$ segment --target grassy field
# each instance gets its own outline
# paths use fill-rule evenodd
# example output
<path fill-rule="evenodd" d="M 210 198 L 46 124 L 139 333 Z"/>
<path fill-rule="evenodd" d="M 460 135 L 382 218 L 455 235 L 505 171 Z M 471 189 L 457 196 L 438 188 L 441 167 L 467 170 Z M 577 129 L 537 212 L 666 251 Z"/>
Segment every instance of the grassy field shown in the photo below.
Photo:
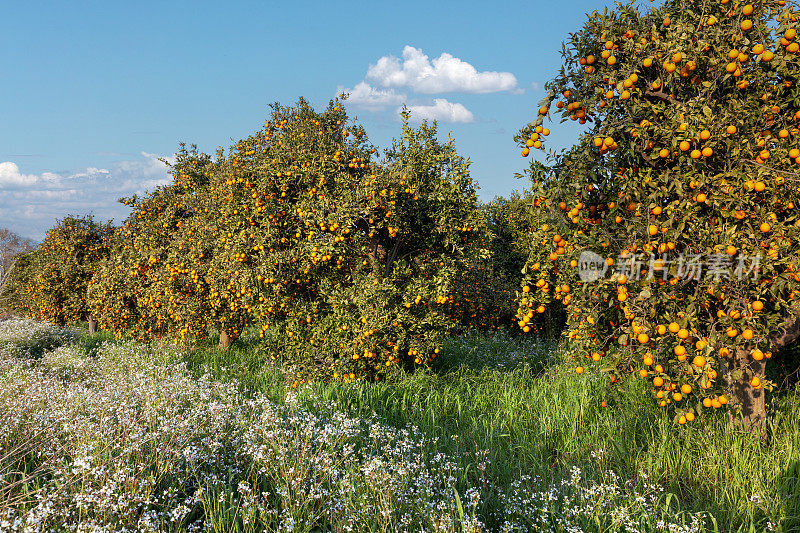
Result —
<path fill-rule="evenodd" d="M 248 337 L 225 353 L 209 346 L 182 352 L 33 323 L 14 320 L 0 324 L 0 530 L 66 522 L 109 530 L 290 531 L 800 531 L 800 389 L 795 388 L 773 398 L 769 442 L 759 442 L 729 430 L 723 413 L 702 414 L 691 426 L 679 427 L 645 395 L 642 381 L 612 388 L 602 376 L 575 375 L 564 344 L 503 336 L 456 338 L 445 348 L 434 373 L 396 374 L 389 382 L 314 384 L 293 391 L 265 353 Z"/>

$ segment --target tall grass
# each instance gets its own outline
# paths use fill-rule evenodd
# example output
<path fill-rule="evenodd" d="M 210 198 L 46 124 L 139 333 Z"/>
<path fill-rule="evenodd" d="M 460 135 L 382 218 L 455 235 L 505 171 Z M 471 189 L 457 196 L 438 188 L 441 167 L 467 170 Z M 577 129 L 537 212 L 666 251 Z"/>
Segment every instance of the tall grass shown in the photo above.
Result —
<path fill-rule="evenodd" d="M 705 413 L 690 425 L 680 427 L 648 398 L 642 380 L 613 387 L 603 376 L 574 374 L 567 344 L 499 336 L 454 338 L 444 349 L 433 372 L 397 373 L 385 382 L 316 383 L 292 390 L 270 357 L 247 338 L 226 353 L 207 345 L 183 352 L 110 339 L 23 321 L 0 328 L 0 481 L 0 529 L 20 530 L 32 523 L 136 529 L 218 531 L 398 531 L 732 531 L 800 531 L 800 390 L 794 389 L 773 398 L 769 441 L 760 442 L 730 429 L 722 412 Z"/>
<path fill-rule="evenodd" d="M 772 397 L 769 439 L 764 443 L 730 428 L 723 412 L 705 412 L 690 425 L 678 427 L 666 411 L 654 404 L 643 381 L 635 380 L 616 387 L 601 375 L 577 375 L 567 357 L 569 346 L 557 341 L 530 341 L 502 335 L 453 339 L 444 350 L 435 373 L 398 374 L 385 383 L 316 383 L 300 391 L 300 399 L 307 395 L 325 404 L 333 405 L 353 416 L 367 416 L 374 412 L 397 428 L 412 424 L 437 440 L 437 446 L 458 458 L 478 450 L 488 450 L 489 475 L 501 486 L 508 486 L 521 475 L 538 476 L 544 480 L 562 479 L 576 465 L 591 473 L 611 469 L 626 480 L 641 485 L 640 472 L 675 496 L 688 511 L 709 511 L 722 531 L 760 531 L 775 526 L 787 531 L 800 531 L 800 387 Z M 246 347 L 226 353 L 215 350 L 198 350 L 185 355 L 193 368 L 215 368 L 219 379 L 236 378 L 244 390 L 264 392 L 279 401 L 287 389 L 278 371 Z M 466 458 L 460 466 L 466 472 L 475 467 Z"/>

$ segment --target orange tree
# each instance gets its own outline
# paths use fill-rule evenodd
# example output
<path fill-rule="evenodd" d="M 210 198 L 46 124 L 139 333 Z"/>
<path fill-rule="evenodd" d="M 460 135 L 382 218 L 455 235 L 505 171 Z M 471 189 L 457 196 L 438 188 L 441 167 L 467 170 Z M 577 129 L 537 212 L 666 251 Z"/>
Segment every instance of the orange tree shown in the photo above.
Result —
<path fill-rule="evenodd" d="M 86 319 L 92 322 L 87 301 L 87 287 L 96 269 L 109 252 L 109 240 L 113 233 L 111 225 L 98 223 L 88 215 L 80 218 L 70 216 L 59 221 L 47 234 L 43 242 L 33 251 L 20 258 L 20 268 L 12 271 L 11 296 L 14 310 L 23 314 L 61 324 Z"/>
<path fill-rule="evenodd" d="M 588 126 L 574 147 L 550 157 L 549 164 L 532 163 L 529 171 L 536 196 L 533 207 L 539 223 L 530 236 L 534 246 L 519 296 L 518 318 L 522 324 L 550 305 L 567 306 L 569 335 L 580 352 L 579 373 L 594 365 L 615 380 L 631 375 L 652 381 L 652 393 L 661 406 L 673 408 L 677 424 L 691 422 L 703 409 L 727 407 L 734 423 L 759 432 L 764 425 L 765 391 L 773 388 L 764 371 L 771 354 L 800 336 L 797 259 L 800 248 L 800 224 L 797 213 L 800 179 L 800 95 L 796 5 L 779 0 L 748 4 L 724 0 L 673 0 L 641 13 L 631 3 L 603 13 L 594 12 L 564 46 L 565 65 L 550 83 L 537 117 L 517 135 L 525 156 L 544 141 L 543 121 L 551 112 Z"/>
<path fill-rule="evenodd" d="M 121 331 L 131 330 L 142 336 L 161 335 L 186 343 L 218 330 L 221 348 L 227 347 L 248 326 L 256 327 L 276 358 L 281 354 L 298 374 L 298 382 L 311 376 L 326 378 L 378 377 L 396 364 L 425 366 L 435 355 L 444 335 L 455 325 L 445 312 L 452 284 L 481 251 L 480 238 L 485 224 L 468 171 L 468 162 L 456 154 L 453 141 L 437 142 L 435 125 L 425 124 L 414 130 L 404 123 L 402 133 L 380 163 L 362 128 L 349 122 L 344 108 L 336 101 L 319 113 L 302 100 L 294 107 L 275 106 L 266 127 L 211 159 L 196 152 L 180 151 L 170 184 L 144 199 L 131 199 L 134 210 L 120 232 L 121 252 L 108 260 L 92 287 L 97 311 L 103 315 L 103 326 Z"/>
<path fill-rule="evenodd" d="M 456 154 L 453 141 L 437 142 L 435 125 L 424 123 L 416 130 L 404 123 L 402 133 L 379 163 L 362 127 L 349 123 L 344 108 L 336 101 L 319 113 L 301 99 L 296 107 L 273 106 L 273 114 L 263 130 L 236 144 L 209 179 L 209 190 L 202 211 L 210 214 L 199 238 L 212 249 L 211 274 L 215 279 L 213 293 L 217 306 L 245 310 L 248 324 L 256 324 L 277 358 L 282 353 L 286 367 L 297 369 L 298 382 L 310 377 L 336 379 L 364 376 L 376 379 L 394 365 L 423 366 L 433 359 L 445 334 L 455 325 L 444 310 L 452 283 L 480 251 L 478 236 L 483 223 L 466 160 Z M 239 333 L 241 325 L 222 324 L 232 338 Z"/>
<path fill-rule="evenodd" d="M 527 199 L 514 192 L 510 198 L 497 197 L 490 202 L 481 205 L 488 229 L 480 238 L 480 243 L 487 253 L 473 262 L 461 277 L 454 282 L 451 293 L 452 301 L 448 303 L 448 313 L 459 322 L 463 330 L 478 330 L 493 331 L 508 328 L 513 332 L 517 307 L 513 297 L 520 280 L 520 271 L 525 264 L 529 252 L 527 238 L 530 227 L 526 220 L 531 215 L 525 208 Z M 530 323 L 527 331 L 545 332 L 545 320 Z"/>
<path fill-rule="evenodd" d="M 165 337 L 178 343 L 188 337 L 205 337 L 214 315 L 210 305 L 210 291 L 205 278 L 207 259 L 203 251 L 188 245 L 200 218 L 197 198 L 205 194 L 206 174 L 212 163 L 208 156 L 198 153 L 195 146 L 189 151 L 182 145 L 173 168 L 173 183 L 158 188 L 143 198 L 132 197 L 120 200 L 133 210 L 118 231 L 113 250 L 92 279 L 89 290 L 89 303 L 102 328 L 113 331 L 119 336 L 125 334 L 144 339 Z"/>

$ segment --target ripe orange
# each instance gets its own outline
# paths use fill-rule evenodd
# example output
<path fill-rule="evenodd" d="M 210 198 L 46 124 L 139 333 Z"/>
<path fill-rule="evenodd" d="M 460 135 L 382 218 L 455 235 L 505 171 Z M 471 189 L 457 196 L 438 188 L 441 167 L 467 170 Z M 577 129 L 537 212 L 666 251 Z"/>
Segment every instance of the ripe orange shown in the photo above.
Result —
<path fill-rule="evenodd" d="M 698 355 L 694 357 L 692 361 L 693 365 L 699 368 L 701 368 L 705 367 L 706 361 L 704 357 Z"/>

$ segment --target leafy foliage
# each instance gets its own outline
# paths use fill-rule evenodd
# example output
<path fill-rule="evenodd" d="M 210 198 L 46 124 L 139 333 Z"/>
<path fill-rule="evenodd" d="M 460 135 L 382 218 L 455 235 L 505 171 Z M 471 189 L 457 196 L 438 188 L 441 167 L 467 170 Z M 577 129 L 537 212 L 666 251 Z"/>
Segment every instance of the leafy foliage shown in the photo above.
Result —
<path fill-rule="evenodd" d="M 360 376 L 379 377 L 394 365 L 427 365 L 435 356 L 444 335 L 456 325 L 445 311 L 453 284 L 476 258 L 486 254 L 479 244 L 485 225 L 468 171 L 469 162 L 456 153 L 452 138 L 443 144 L 436 139 L 436 126 L 424 123 L 416 130 L 404 123 L 402 133 L 379 163 L 362 127 L 350 123 L 338 101 L 319 113 L 302 100 L 290 109 L 276 104 L 264 128 L 215 158 L 184 149 L 178 155 L 172 184 L 143 199 L 129 199 L 134 211 L 121 230 L 120 250 L 109 259 L 92 286 L 92 307 L 101 318 L 101 326 L 142 336 L 166 336 L 178 343 L 191 342 L 219 329 L 223 341 L 237 338 L 247 326 L 257 326 L 275 354 L 298 371 L 298 382 L 313 376 L 325 379 Z"/>
<path fill-rule="evenodd" d="M 640 14 L 633 2 L 602 13 L 593 12 L 579 32 L 571 36 L 564 50 L 564 67 L 550 83 L 538 117 L 519 132 L 516 140 L 530 148 L 541 142 L 542 124 L 554 104 L 558 115 L 587 125 L 588 131 L 566 152 L 551 155 L 551 165 L 531 164 L 528 174 L 533 179 L 537 224 L 530 237 L 534 243 L 519 299 L 518 317 L 524 322 L 545 306 L 562 303 L 568 311 L 568 334 L 580 349 L 580 373 L 584 358 L 616 380 L 632 374 L 653 381 L 653 395 L 662 406 L 674 405 L 676 422 L 687 423 L 705 408 L 732 405 L 746 425 L 760 425 L 764 414 L 765 364 L 773 351 L 797 338 L 800 280 L 796 271 L 800 226 L 796 206 L 800 198 L 798 186 L 800 100 L 796 5 L 780 0 L 746 5 L 706 0 L 670 1 Z M 578 258 L 584 251 L 594 251 L 613 274 L 592 282 L 581 282 Z M 693 266 L 707 267 L 700 276 Z"/>
<path fill-rule="evenodd" d="M 90 214 L 81 218 L 70 216 L 59 221 L 47 234 L 43 242 L 33 251 L 19 257 L 11 275 L 9 286 L 13 311 L 59 324 L 85 319 L 89 312 L 87 300 L 87 289 L 90 281 L 101 261 L 108 256 L 113 230 L 111 225 L 95 222 Z"/>

